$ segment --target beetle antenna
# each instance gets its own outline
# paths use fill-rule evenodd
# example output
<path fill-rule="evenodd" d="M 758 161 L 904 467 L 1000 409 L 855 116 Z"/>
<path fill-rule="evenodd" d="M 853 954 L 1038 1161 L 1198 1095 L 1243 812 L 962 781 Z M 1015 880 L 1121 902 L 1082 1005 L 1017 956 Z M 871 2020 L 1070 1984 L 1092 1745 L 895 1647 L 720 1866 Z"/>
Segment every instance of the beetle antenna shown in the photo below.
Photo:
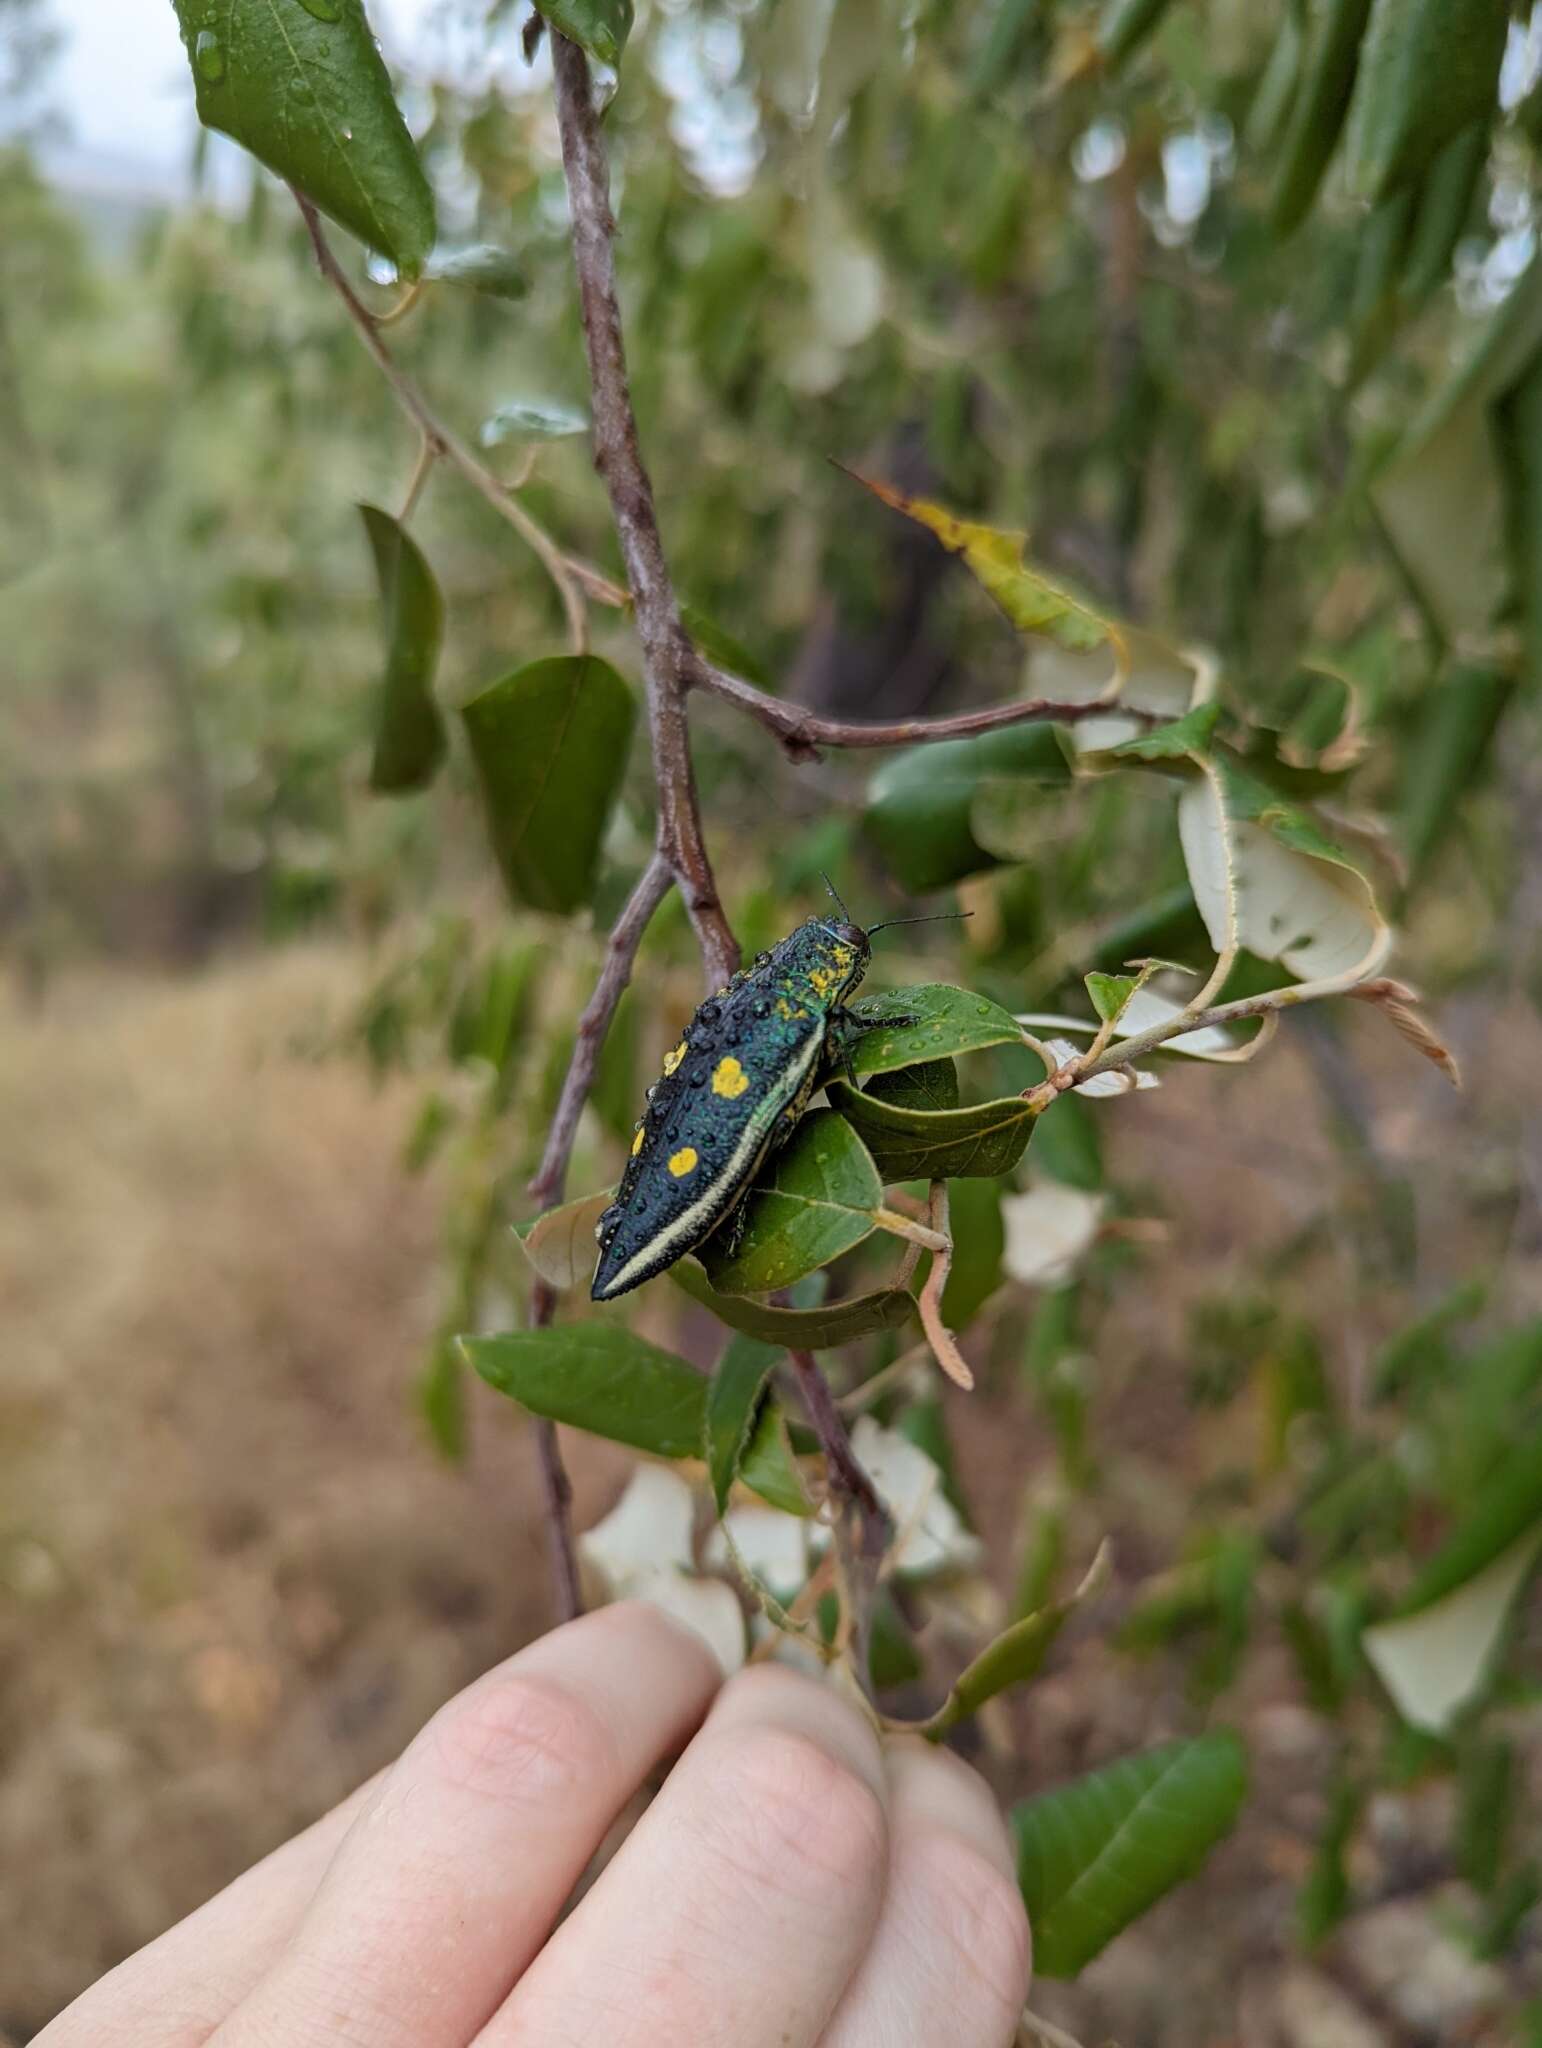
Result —
<path fill-rule="evenodd" d="M 830 895 L 837 905 L 845 922 L 851 922 L 850 915 L 844 902 L 827 873 L 821 870 L 822 878 Z"/>
<path fill-rule="evenodd" d="M 938 913 L 885 921 L 868 929 L 867 935 L 870 940 L 877 932 L 898 926 L 934 921 L 963 920 L 975 914 L 971 911 L 956 912 Z"/>

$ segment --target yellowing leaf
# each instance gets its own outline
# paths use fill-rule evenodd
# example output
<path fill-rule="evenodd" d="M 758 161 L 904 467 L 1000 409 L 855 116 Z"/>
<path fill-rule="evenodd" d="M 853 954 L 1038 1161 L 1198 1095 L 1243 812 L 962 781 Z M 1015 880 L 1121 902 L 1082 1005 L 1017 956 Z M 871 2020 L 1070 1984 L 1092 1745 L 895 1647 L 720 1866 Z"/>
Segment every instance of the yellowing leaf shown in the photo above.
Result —
<path fill-rule="evenodd" d="M 1128 674 L 1130 663 L 1124 629 L 1071 592 L 1028 566 L 1023 557 L 1028 535 L 1022 532 L 1002 530 L 959 518 L 935 501 L 912 497 L 851 470 L 853 476 L 884 503 L 930 529 L 948 550 L 959 555 L 1018 631 L 1045 635 L 1067 648 L 1084 651 L 1112 648 L 1120 677 Z"/>

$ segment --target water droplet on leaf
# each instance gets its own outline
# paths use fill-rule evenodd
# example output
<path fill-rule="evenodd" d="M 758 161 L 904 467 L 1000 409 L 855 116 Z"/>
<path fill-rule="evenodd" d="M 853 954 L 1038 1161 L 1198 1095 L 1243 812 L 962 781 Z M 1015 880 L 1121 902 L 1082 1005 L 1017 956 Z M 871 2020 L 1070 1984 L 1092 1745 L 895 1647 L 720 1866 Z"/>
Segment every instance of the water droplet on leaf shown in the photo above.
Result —
<path fill-rule="evenodd" d="M 200 75 L 208 83 L 217 83 L 224 79 L 226 71 L 226 56 L 219 37 L 213 30 L 205 28 L 197 34 L 194 49 L 195 64 Z"/>

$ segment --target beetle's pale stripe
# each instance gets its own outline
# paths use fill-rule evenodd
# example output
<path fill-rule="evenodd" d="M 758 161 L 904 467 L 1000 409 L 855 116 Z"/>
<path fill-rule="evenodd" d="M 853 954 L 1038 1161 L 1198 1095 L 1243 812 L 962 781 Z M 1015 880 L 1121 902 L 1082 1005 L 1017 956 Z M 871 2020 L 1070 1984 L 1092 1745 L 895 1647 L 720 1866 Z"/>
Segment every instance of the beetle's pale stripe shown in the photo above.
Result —
<path fill-rule="evenodd" d="M 735 1186 L 749 1170 L 776 1119 L 797 1095 L 822 1050 L 823 1034 L 815 1031 L 795 1065 L 789 1068 L 780 1089 L 768 1095 L 748 1122 L 739 1143 L 725 1165 L 694 1204 L 637 1252 L 610 1282 L 598 1299 L 607 1300 L 639 1282 L 645 1268 L 660 1270 L 690 1248 L 724 1185 Z"/>

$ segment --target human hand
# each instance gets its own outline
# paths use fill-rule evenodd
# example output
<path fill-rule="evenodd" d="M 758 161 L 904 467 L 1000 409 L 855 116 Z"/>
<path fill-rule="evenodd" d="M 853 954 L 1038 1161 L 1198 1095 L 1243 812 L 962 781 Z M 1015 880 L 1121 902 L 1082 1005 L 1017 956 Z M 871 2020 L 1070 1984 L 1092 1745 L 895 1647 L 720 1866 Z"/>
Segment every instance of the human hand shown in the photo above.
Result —
<path fill-rule="evenodd" d="M 434 1716 L 396 1763 L 84 1995 L 41 2034 L 34 2048 L 551 2048 L 948 2048 L 1008 2048 L 1028 1989 L 1029 1939 L 1004 1825 L 985 1785 L 959 1759 L 910 1737 L 881 1744 L 866 1718 L 830 1689 L 778 1666 L 757 1666 L 726 1683 L 703 1644 L 650 1607 L 620 1604 L 559 1628 L 477 1681 Z M 656 1766 L 683 1749 L 657 1797 L 566 1919 L 562 1908 L 613 1823 Z"/>

